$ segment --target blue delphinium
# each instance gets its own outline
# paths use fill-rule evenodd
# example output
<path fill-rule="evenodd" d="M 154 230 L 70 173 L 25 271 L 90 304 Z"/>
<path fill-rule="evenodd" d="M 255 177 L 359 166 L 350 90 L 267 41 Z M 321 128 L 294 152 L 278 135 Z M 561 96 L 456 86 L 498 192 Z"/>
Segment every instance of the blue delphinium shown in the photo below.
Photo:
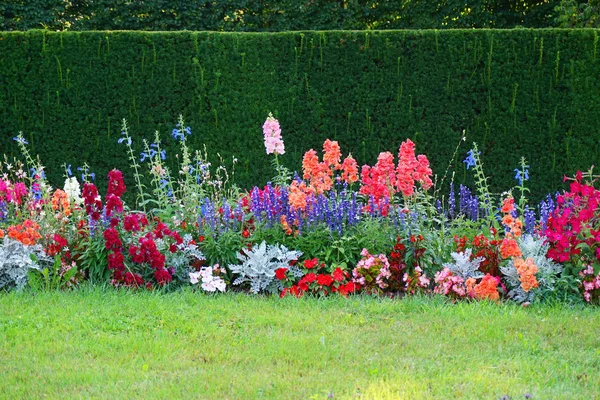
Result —
<path fill-rule="evenodd" d="M 533 234 L 534 233 L 535 223 L 536 222 L 535 211 L 527 206 L 526 206 L 524 211 L 525 233 L 529 234 Z"/>
<path fill-rule="evenodd" d="M 456 204 L 455 197 L 454 182 L 450 182 L 450 192 L 448 202 L 449 210 L 449 215 L 452 220 L 455 216 L 455 208 Z"/>

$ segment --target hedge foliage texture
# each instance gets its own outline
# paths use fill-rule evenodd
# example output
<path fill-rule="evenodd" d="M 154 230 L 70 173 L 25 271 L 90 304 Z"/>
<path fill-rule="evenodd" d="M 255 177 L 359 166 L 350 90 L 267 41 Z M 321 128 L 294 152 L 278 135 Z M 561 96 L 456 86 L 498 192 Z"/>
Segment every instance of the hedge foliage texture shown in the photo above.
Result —
<path fill-rule="evenodd" d="M 450 170 L 457 182 L 470 181 L 462 161 L 473 140 L 479 144 L 492 188 L 498 190 L 512 180 L 521 155 L 531 164 L 530 185 L 536 198 L 560 187 L 563 174 L 590 167 L 600 159 L 600 54 L 597 30 L 518 30 L 493 30 L 246 33 L 172 32 L 5 32 L 0 34 L 0 148 L 13 157 L 18 153 L 12 138 L 20 130 L 42 158 L 54 183 L 62 180 L 62 163 L 77 165 L 87 161 L 99 176 L 113 167 L 127 169 L 125 150 L 118 142 L 123 117 L 129 121 L 137 150 L 142 151 L 141 138 L 152 140 L 155 130 L 162 132 L 170 158 L 175 154 L 174 140 L 169 135 L 181 113 L 192 130 L 191 143 L 199 149 L 204 143 L 215 161 L 217 152 L 226 160 L 237 156 L 236 180 L 243 185 L 263 184 L 274 174 L 264 150 L 261 126 L 270 111 L 280 120 L 287 152 L 282 161 L 293 169 L 299 169 L 304 151 L 311 147 L 319 149 L 326 137 L 340 141 L 344 154 L 351 152 L 360 163 L 373 163 L 380 151 L 396 152 L 401 141 L 409 137 L 417 143 L 417 152 L 427 154 L 437 174 L 443 175 L 464 130 L 467 138 Z"/>

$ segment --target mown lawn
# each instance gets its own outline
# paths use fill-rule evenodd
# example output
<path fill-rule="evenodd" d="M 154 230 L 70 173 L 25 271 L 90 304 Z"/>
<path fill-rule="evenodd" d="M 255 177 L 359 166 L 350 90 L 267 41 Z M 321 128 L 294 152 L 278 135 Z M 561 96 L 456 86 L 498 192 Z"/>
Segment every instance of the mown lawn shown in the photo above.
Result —
<path fill-rule="evenodd" d="M 240 295 L 208 296 L 190 292 L 170 294 L 121 292 L 97 289 L 84 289 L 69 293 L 21 294 L 0 294 L 0 398 L 213 398 L 224 399 L 257 398 L 269 399 L 418 398 L 501 398 L 522 399 L 529 394 L 535 399 L 600 399 L 600 311 L 596 308 L 572 308 L 566 305 L 522 307 L 508 304 L 462 303 L 453 305 L 436 298 L 417 298 L 398 300 L 368 298 L 286 299 Z"/>

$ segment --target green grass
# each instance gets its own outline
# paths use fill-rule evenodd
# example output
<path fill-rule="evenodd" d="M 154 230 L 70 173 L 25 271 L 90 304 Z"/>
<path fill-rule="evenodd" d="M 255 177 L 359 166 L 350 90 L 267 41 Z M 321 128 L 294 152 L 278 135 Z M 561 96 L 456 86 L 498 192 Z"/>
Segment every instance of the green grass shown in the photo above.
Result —
<path fill-rule="evenodd" d="M 562 305 L 522 308 L 512 304 L 463 303 L 452 305 L 439 299 L 415 298 L 400 300 L 366 298 L 284 299 L 232 295 L 208 296 L 190 292 L 171 294 L 121 292 L 87 288 L 71 293 L 0 294 L 0 398 L 229 398 L 299 399 L 354 398 L 499 398 L 504 395 L 521 400 L 528 392 L 535 399 L 600 399 L 600 311 L 595 308 L 572 308 Z"/>

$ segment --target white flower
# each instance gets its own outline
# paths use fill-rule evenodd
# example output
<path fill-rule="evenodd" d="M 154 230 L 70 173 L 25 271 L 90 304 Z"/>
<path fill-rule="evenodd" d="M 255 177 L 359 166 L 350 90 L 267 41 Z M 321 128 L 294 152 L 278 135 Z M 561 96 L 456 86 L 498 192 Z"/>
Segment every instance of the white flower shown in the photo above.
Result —
<path fill-rule="evenodd" d="M 208 292 L 214 292 L 216 291 L 225 292 L 226 286 L 225 282 L 222 278 L 213 275 L 213 269 L 220 267 L 217 263 L 214 267 L 204 267 L 199 270 L 201 271 L 193 272 L 189 273 L 190 281 L 191 284 L 197 284 L 202 280 L 201 287 L 202 289 Z"/>
<path fill-rule="evenodd" d="M 190 279 L 190 283 L 194 285 L 197 284 L 198 284 L 200 276 L 201 276 L 201 271 L 197 272 L 190 272 L 189 275 Z"/>
<path fill-rule="evenodd" d="M 79 205 L 83 203 L 83 199 L 81 198 L 81 194 L 80 187 L 79 183 L 75 177 L 71 177 L 66 179 L 63 189 L 67 195 L 75 204 Z"/>

